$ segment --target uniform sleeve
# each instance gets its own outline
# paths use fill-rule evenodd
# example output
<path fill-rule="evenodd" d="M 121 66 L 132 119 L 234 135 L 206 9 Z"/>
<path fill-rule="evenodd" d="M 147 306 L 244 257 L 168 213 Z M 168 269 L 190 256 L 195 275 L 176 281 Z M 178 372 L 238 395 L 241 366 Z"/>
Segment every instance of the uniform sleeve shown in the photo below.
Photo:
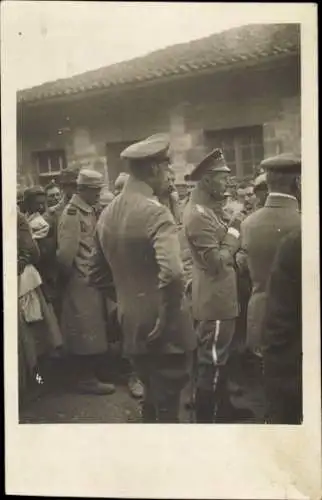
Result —
<path fill-rule="evenodd" d="M 58 228 L 57 241 L 58 246 L 57 251 L 57 260 L 65 271 L 70 271 L 78 251 L 81 233 L 79 213 L 76 208 L 70 207 L 66 207 L 60 219 Z"/>
<path fill-rule="evenodd" d="M 239 238 L 226 233 L 225 239 L 221 240 L 219 234 L 220 229 L 206 212 L 202 213 L 197 213 L 193 214 L 186 228 L 186 233 L 188 240 L 193 246 L 194 249 L 198 254 L 200 260 L 206 268 L 209 274 L 216 275 L 222 272 L 226 267 L 234 265 L 234 256 L 239 246 Z"/>

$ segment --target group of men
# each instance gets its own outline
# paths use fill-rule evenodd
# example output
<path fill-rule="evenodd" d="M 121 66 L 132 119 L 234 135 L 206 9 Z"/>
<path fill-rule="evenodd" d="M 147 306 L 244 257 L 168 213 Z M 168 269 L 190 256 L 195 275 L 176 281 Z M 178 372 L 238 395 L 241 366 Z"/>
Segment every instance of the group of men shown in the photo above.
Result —
<path fill-rule="evenodd" d="M 181 208 L 174 185 L 169 155 L 169 138 L 160 133 L 128 147 L 120 155 L 127 163 L 128 174 L 119 182 L 122 186 L 116 196 L 107 196 L 108 206 L 97 213 L 97 205 L 102 187 L 102 175 L 92 170 L 80 170 L 73 193 L 65 189 L 65 195 L 51 215 L 56 218 L 56 258 L 59 269 L 59 294 L 60 304 L 57 308 L 64 341 L 68 351 L 77 359 L 78 381 L 82 390 L 107 395 L 114 391 L 114 386 L 99 381 L 97 372 L 98 358 L 108 350 L 106 329 L 115 313 L 122 337 L 123 354 L 129 361 L 143 388 L 141 417 L 143 422 L 178 423 L 183 389 L 189 384 L 193 388 L 189 403 L 194 409 L 194 419 L 197 423 L 226 422 L 233 421 L 229 384 L 231 360 L 238 337 L 242 352 L 249 351 L 258 362 L 267 400 L 265 422 L 280 423 L 300 423 L 302 417 L 301 380 L 301 238 L 299 207 L 301 160 L 289 153 L 264 160 L 261 164 L 263 173 L 258 176 L 248 192 L 248 185 L 238 187 L 245 191 L 242 204 L 229 201 L 228 185 L 231 173 L 221 150 L 215 149 L 198 163 L 186 178 L 195 184 L 189 196 Z M 244 279 L 248 284 L 249 296 L 241 300 L 240 291 Z"/>

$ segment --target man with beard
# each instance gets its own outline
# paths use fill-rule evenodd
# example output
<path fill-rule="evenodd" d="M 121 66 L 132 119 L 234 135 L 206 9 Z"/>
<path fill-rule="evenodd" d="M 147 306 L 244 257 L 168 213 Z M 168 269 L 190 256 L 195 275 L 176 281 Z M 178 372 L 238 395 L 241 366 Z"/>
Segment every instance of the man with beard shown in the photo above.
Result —
<path fill-rule="evenodd" d="M 215 149 L 198 164 L 190 175 L 190 180 L 198 182 L 191 194 L 190 199 L 185 209 L 183 219 L 186 235 L 193 259 L 192 280 L 192 307 L 194 320 L 196 320 L 198 341 L 196 395 L 196 420 L 200 423 L 207 423 L 225 421 L 231 408 L 227 394 L 227 363 L 230 353 L 230 349 L 235 329 L 235 321 L 238 314 L 238 305 L 234 256 L 240 246 L 239 227 L 245 216 L 242 212 L 237 214 L 229 227 L 224 221 L 223 209 L 230 170 L 227 166 L 221 150 Z"/>
<path fill-rule="evenodd" d="M 159 202 L 158 198 L 167 187 L 169 162 L 168 154 L 169 142 L 168 137 L 158 134 L 138 143 L 131 145 L 122 152 L 121 157 L 128 161 L 130 175 L 122 191 L 115 199 L 110 207 L 103 212 L 98 222 L 96 244 L 96 249 L 92 259 L 92 283 L 98 285 L 100 275 L 106 283 L 106 290 L 111 289 L 111 281 L 114 282 L 118 305 L 118 314 L 124 337 L 124 354 L 131 359 L 144 386 L 144 397 L 142 409 L 142 418 L 144 422 L 175 423 L 179 421 L 179 408 L 181 392 L 188 380 L 189 366 L 189 353 L 195 348 L 196 342 L 187 305 L 184 298 L 184 280 L 176 225 L 169 209 Z"/>

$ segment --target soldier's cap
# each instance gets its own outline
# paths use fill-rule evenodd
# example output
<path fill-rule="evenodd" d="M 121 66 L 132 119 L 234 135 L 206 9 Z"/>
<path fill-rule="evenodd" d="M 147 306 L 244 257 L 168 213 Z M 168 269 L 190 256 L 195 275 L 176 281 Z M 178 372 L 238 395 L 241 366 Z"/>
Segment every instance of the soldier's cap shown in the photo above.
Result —
<path fill-rule="evenodd" d="M 39 185 L 36 185 L 25 189 L 24 192 L 24 200 L 26 201 L 36 196 L 41 195 L 45 195 L 45 191 L 43 187 Z"/>
<path fill-rule="evenodd" d="M 254 190 L 266 187 L 267 185 L 267 173 L 263 173 L 261 174 L 255 178 L 254 183 Z"/>
<path fill-rule="evenodd" d="M 185 181 L 197 181 L 201 179 L 203 175 L 209 172 L 220 173 L 220 172 L 229 173 L 231 172 L 225 161 L 223 153 L 221 149 L 216 148 L 203 158 L 195 167 L 190 174 L 184 176 Z"/>
<path fill-rule="evenodd" d="M 76 185 L 77 178 L 80 170 L 80 167 L 74 167 L 70 166 L 63 170 L 62 171 L 59 177 L 59 183 L 62 185 Z"/>
<path fill-rule="evenodd" d="M 101 174 L 94 170 L 86 169 L 82 169 L 79 173 L 76 182 L 78 186 L 81 186 L 91 188 L 101 189 L 103 185 L 103 178 Z"/>
<path fill-rule="evenodd" d="M 274 172 L 272 171 L 287 173 L 301 173 L 301 159 L 293 154 L 289 153 L 284 153 L 282 154 L 268 158 L 262 161 L 260 165 L 267 173 L 269 171 Z"/>
<path fill-rule="evenodd" d="M 138 160 L 156 159 L 161 160 L 168 160 L 168 154 L 170 143 L 168 134 L 163 134 L 159 133 L 151 136 L 139 142 L 134 143 L 123 150 L 121 154 L 121 158 L 133 161 Z"/>

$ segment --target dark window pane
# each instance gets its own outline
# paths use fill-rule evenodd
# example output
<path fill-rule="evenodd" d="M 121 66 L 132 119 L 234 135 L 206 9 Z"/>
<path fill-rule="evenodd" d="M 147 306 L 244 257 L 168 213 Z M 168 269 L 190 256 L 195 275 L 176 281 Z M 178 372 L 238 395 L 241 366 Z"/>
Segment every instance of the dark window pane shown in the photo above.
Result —
<path fill-rule="evenodd" d="M 242 162 L 242 169 L 243 175 L 248 175 L 253 174 L 254 171 L 253 162 Z"/>
<path fill-rule="evenodd" d="M 264 157 L 264 149 L 262 145 L 255 145 L 254 150 L 254 159 L 258 162 L 262 161 Z"/>
<path fill-rule="evenodd" d="M 252 152 L 251 147 L 247 147 L 245 146 L 240 148 L 241 156 L 242 161 L 248 161 L 252 160 Z"/>
<path fill-rule="evenodd" d="M 39 173 L 43 174 L 44 173 L 48 173 L 49 169 L 48 160 L 47 156 L 43 155 L 38 155 L 38 161 Z"/>
<path fill-rule="evenodd" d="M 243 146 L 247 146 L 250 145 L 252 140 L 251 135 L 247 134 L 247 132 L 239 136 L 238 140 L 239 144 Z"/>
<path fill-rule="evenodd" d="M 54 154 L 50 154 L 51 167 L 51 171 L 54 172 L 60 171 L 60 164 L 59 159 L 60 155 L 56 153 L 52 153 Z"/>
<path fill-rule="evenodd" d="M 236 157 L 235 150 L 233 149 L 228 149 L 224 148 L 223 150 L 224 156 L 227 162 L 234 162 Z"/>

